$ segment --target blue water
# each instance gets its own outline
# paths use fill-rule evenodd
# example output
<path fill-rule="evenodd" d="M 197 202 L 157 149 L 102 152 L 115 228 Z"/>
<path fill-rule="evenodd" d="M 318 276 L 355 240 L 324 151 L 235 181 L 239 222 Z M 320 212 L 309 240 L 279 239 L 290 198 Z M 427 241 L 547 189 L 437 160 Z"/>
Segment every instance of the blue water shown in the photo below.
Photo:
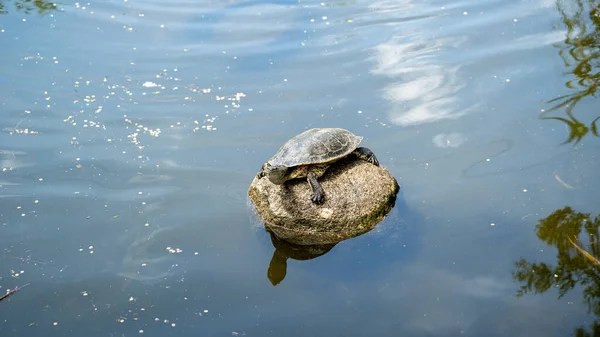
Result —
<path fill-rule="evenodd" d="M 551 99 L 593 89 L 599 68 L 600 28 L 590 13 L 600 2 L 571 0 L 453 1 L 203 1 L 115 0 L 64 3 L 45 13 L 19 11 L 14 0 L 0 1 L 0 67 L 0 294 L 17 286 L 30 284 L 0 303 L 0 336 L 565 336 L 600 319 L 591 311 L 578 284 L 561 299 L 556 288 L 516 298 L 520 284 L 512 276 L 518 259 L 557 265 L 557 248 L 544 242 L 535 234 L 538 222 L 564 206 L 593 216 L 600 211 L 599 140 L 592 125 L 600 115 L 594 90 L 568 106 L 551 111 Z M 248 205 L 247 190 L 258 169 L 287 139 L 311 127 L 343 127 L 361 136 L 402 187 L 391 214 L 370 233 L 340 243 L 324 255 L 308 260 L 288 259 L 285 279 L 274 287 L 266 276 L 275 247 Z M 574 118 L 581 124 L 574 139 L 566 122 Z M 589 36 L 590 40 L 574 47 L 568 36 Z M 591 67 L 585 76 L 574 70 L 582 61 Z"/>

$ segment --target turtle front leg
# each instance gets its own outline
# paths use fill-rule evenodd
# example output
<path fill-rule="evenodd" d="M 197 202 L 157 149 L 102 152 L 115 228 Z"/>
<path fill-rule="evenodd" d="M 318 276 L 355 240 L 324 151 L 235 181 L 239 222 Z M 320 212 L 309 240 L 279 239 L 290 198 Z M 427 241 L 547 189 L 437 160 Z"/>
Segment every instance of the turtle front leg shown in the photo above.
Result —
<path fill-rule="evenodd" d="M 313 172 L 309 172 L 307 176 L 307 179 L 313 193 L 311 197 L 312 202 L 316 204 L 320 204 L 323 203 L 324 199 L 324 191 L 321 185 L 318 181 L 316 176 Z"/>
<path fill-rule="evenodd" d="M 262 165 L 256 176 L 258 178 L 256 179 L 260 179 L 263 178 L 266 174 L 265 170 L 266 164 L 266 163 Z"/>
<path fill-rule="evenodd" d="M 365 147 L 360 147 L 356 149 L 355 149 L 352 154 L 358 158 L 366 161 L 377 166 L 380 166 L 379 162 L 374 153 L 369 149 Z"/>

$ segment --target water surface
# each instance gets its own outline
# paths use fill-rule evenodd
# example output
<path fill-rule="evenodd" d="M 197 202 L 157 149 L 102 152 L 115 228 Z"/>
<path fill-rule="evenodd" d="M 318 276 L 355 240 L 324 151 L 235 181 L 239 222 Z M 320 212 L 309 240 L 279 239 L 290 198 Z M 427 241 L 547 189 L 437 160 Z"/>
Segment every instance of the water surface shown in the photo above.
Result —
<path fill-rule="evenodd" d="M 0 291 L 30 284 L 0 304 L 1 336 L 417 336 L 558 336 L 592 332 L 600 317 L 596 266 L 576 246 L 595 254 L 599 192 L 598 86 L 600 35 L 599 2 L 590 0 L 432 1 L 185 1 L 134 0 L 48 3 L 0 0 L 0 65 Z M 341 243 L 310 261 L 288 259 L 285 279 L 274 287 L 266 275 L 275 248 L 248 206 L 247 188 L 259 168 L 288 138 L 310 127 L 344 127 L 360 135 L 402 187 L 393 212 L 372 232 Z"/>

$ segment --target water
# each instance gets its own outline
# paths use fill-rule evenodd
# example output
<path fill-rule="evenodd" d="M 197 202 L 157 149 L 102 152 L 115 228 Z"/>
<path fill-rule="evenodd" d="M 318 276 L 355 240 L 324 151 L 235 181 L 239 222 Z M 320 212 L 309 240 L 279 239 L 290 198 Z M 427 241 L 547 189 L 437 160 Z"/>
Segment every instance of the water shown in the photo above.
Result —
<path fill-rule="evenodd" d="M 560 0 L 466 1 L 351 1 L 347 2 L 111 0 L 47 5 L 41 15 L 32 3 L 0 0 L 0 65 L 0 291 L 30 284 L 0 303 L 0 335 L 5 336 L 451 336 L 560 336 L 592 332 L 600 317 L 596 266 L 575 245 L 595 254 L 599 194 L 597 108 L 600 31 L 597 1 Z M 344 127 L 366 138 L 364 142 L 399 181 L 402 189 L 395 207 L 375 231 L 339 244 L 312 260 L 287 259 L 286 278 L 274 287 L 266 275 L 275 247 L 248 207 L 246 193 L 254 174 L 285 140 L 310 127 Z"/>

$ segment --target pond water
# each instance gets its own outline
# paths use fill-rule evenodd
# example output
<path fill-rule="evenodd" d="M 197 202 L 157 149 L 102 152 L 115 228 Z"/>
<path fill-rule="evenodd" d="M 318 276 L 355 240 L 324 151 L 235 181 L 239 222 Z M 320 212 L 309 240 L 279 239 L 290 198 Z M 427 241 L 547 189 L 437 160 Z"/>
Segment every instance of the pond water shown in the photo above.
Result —
<path fill-rule="evenodd" d="M 53 4 L 40 1 L 0 0 L 0 249 L 0 293 L 29 284 L 0 303 L 0 336 L 367 336 L 590 336 L 600 325 L 600 283 L 593 257 L 597 255 L 600 192 L 597 88 L 600 84 L 600 2 L 591 0 L 341 1 L 266 1 L 112 0 Z M 285 279 L 273 286 L 267 272 L 276 248 L 248 204 L 247 189 L 258 169 L 288 138 L 311 127 L 343 127 L 361 136 L 402 187 L 393 210 L 372 232 L 340 243 L 324 254 L 309 260 L 288 258 Z"/>

